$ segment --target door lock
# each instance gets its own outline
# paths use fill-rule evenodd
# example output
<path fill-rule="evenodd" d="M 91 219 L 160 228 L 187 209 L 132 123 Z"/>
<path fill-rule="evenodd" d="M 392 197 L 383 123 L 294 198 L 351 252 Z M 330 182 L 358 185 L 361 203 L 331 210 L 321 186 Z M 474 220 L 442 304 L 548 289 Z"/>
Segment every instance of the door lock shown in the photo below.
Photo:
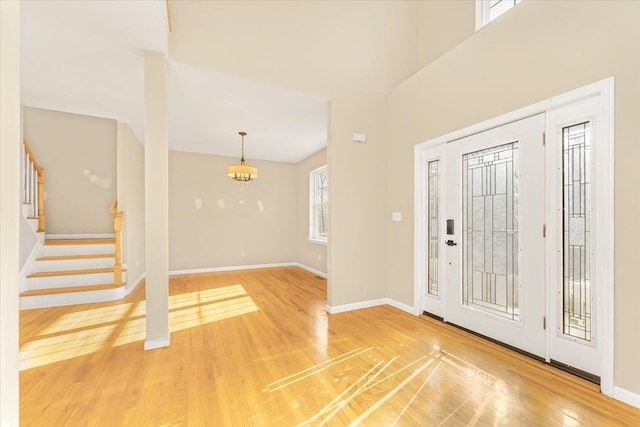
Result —
<path fill-rule="evenodd" d="M 452 240 L 446 240 L 445 243 L 446 245 L 451 246 L 455 246 L 458 244 Z"/>

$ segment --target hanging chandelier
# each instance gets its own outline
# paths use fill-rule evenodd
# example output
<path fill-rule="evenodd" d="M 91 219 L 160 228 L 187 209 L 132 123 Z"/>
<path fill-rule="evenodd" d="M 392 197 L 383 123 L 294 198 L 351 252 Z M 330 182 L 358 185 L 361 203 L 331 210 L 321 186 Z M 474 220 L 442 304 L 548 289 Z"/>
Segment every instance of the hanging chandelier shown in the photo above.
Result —
<path fill-rule="evenodd" d="M 240 165 L 235 165 L 227 167 L 227 175 L 231 178 L 241 183 L 245 183 L 253 180 L 258 177 L 258 169 L 255 167 L 247 166 L 245 165 L 244 148 L 244 137 L 246 136 L 246 132 L 241 132 L 238 132 L 242 139 L 242 152 L 240 161 Z"/>

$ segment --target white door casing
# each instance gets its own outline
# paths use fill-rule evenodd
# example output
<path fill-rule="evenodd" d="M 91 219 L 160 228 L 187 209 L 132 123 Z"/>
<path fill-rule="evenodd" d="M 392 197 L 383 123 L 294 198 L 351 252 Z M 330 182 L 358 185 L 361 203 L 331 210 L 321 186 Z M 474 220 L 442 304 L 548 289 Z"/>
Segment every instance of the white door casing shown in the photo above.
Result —
<path fill-rule="evenodd" d="M 613 271 L 614 249 L 614 225 L 613 221 L 614 201 L 614 77 L 605 79 L 469 127 L 424 142 L 415 146 L 414 167 L 414 198 L 415 202 L 414 233 L 414 312 L 418 314 L 435 306 L 447 321 L 450 317 L 447 287 L 442 285 L 439 299 L 431 298 L 431 305 L 427 303 L 426 288 L 426 221 L 424 215 L 425 180 L 426 176 L 425 160 L 436 155 L 445 160 L 448 154 L 445 147 L 451 142 L 542 113 L 546 114 L 547 155 L 546 210 L 546 283 L 545 296 L 547 323 L 546 336 L 546 360 L 554 359 L 571 365 L 578 363 L 562 361 L 563 355 L 555 352 L 558 347 L 551 344 L 552 334 L 557 334 L 557 322 L 553 325 L 552 311 L 557 314 L 558 305 L 556 288 L 552 289 L 552 283 L 558 283 L 560 265 L 558 259 L 558 227 L 563 225 L 558 218 L 557 201 L 561 188 L 556 188 L 558 176 L 553 174 L 559 152 L 555 151 L 560 149 L 551 129 L 552 121 L 566 108 L 576 107 L 582 101 L 588 99 L 597 106 L 596 111 L 589 113 L 594 120 L 595 136 L 593 162 L 593 258 L 598 260 L 593 265 L 592 277 L 595 285 L 593 333 L 598 346 L 600 373 L 602 394 L 614 396 L 613 370 L 614 350 L 614 313 L 613 309 L 614 277 Z M 442 163 L 441 196 L 446 197 L 446 177 L 450 174 Z M 441 214 L 440 229 L 444 234 L 446 220 L 445 215 Z M 582 119 L 578 116 L 567 119 L 573 123 Z M 433 150 L 440 147 L 440 152 Z M 440 277 L 441 283 L 446 279 Z"/>

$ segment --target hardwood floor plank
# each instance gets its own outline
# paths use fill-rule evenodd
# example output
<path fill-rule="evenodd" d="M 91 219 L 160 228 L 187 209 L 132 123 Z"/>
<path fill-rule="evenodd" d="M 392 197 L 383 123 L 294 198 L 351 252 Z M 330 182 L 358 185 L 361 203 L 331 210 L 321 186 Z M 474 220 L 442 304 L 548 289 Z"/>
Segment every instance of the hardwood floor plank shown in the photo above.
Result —
<path fill-rule="evenodd" d="M 144 352 L 144 286 L 122 301 L 21 311 L 21 422 L 28 426 L 127 426 L 346 425 L 359 421 L 361 425 L 440 426 L 494 425 L 561 426 L 565 425 L 622 426 L 640 425 L 640 410 L 601 395 L 595 385 L 425 316 L 415 317 L 387 305 L 334 315 L 326 314 L 326 282 L 296 267 L 177 276 L 170 279 L 170 305 L 171 347 Z"/>

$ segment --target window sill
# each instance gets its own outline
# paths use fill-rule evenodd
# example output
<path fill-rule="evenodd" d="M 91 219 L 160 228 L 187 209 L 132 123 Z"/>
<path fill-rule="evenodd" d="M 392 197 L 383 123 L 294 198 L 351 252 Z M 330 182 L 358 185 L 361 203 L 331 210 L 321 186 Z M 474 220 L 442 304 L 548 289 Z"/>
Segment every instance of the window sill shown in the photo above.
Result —
<path fill-rule="evenodd" d="M 327 240 L 321 240 L 309 238 L 306 240 L 311 243 L 323 245 L 327 246 Z"/>

